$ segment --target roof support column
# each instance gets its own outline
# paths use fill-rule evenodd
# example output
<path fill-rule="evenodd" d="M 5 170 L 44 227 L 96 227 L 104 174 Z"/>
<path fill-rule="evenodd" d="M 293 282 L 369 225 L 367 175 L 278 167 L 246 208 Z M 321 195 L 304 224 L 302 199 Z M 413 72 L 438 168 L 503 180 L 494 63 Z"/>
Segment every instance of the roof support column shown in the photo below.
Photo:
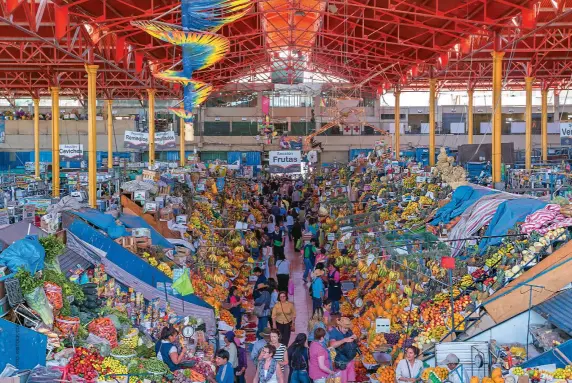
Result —
<path fill-rule="evenodd" d="M 493 59 L 493 110 L 492 133 L 492 157 L 493 173 L 492 171 L 493 184 L 500 183 L 502 179 L 501 169 L 502 159 L 502 151 L 501 147 L 502 133 L 502 103 L 501 99 L 502 89 L 502 63 L 504 52 L 494 50 L 492 53 Z"/>
<path fill-rule="evenodd" d="M 108 99 L 109 100 L 105 100 L 105 104 L 107 112 L 107 133 L 108 155 L 108 169 L 113 169 L 113 124 L 112 105 L 113 101 Z"/>
<path fill-rule="evenodd" d="M 542 162 L 546 164 L 548 161 L 548 146 L 547 123 L 547 110 L 548 88 L 544 85 L 541 91 L 541 138 L 542 158 Z"/>
<path fill-rule="evenodd" d="M 525 79 L 526 106 L 525 113 L 525 169 L 529 171 L 532 167 L 531 163 L 532 153 L 532 86 L 534 81 L 534 77 L 530 77 L 526 76 Z"/>
<path fill-rule="evenodd" d="M 148 115 L 149 127 L 148 131 L 149 137 L 149 167 L 153 166 L 155 162 L 155 97 L 156 89 L 147 89 L 148 95 Z"/>
<path fill-rule="evenodd" d="M 468 140 L 468 144 L 473 144 L 473 132 L 474 134 L 473 127 L 473 106 L 474 90 L 469 88 L 468 93 L 468 97 L 467 118 L 467 124 Z"/>
<path fill-rule="evenodd" d="M 96 142 L 97 138 L 96 131 L 96 80 L 98 65 L 92 65 L 86 64 L 85 67 L 88 78 L 88 196 L 89 206 L 96 209 L 97 201 L 97 174 L 96 153 L 97 147 Z"/>
<path fill-rule="evenodd" d="M 52 195 L 54 198 L 58 198 L 60 194 L 60 165 L 59 146 L 60 142 L 59 131 L 59 119 L 60 115 L 59 104 L 59 87 L 50 87 L 51 94 L 52 108 Z"/>
<path fill-rule="evenodd" d="M 35 176 L 38 180 L 41 176 L 40 169 L 40 155 L 39 120 L 39 102 L 40 102 L 39 98 L 33 98 L 34 110 L 34 153 L 35 155 L 34 160 Z"/>
<path fill-rule="evenodd" d="M 183 118 L 180 118 L 180 166 L 183 167 L 185 166 L 185 122 Z"/>
<path fill-rule="evenodd" d="M 430 81 L 429 106 L 429 164 L 431 167 L 435 166 L 435 152 L 436 154 L 435 145 L 435 128 L 436 96 L 436 89 L 437 79 L 431 77 Z"/>
<path fill-rule="evenodd" d="M 395 144 L 395 159 L 398 160 L 400 159 L 400 95 L 400 91 L 397 87 L 394 94 L 395 98 L 394 117 L 394 124 L 395 128 L 394 129 L 395 141 L 394 146 Z"/>

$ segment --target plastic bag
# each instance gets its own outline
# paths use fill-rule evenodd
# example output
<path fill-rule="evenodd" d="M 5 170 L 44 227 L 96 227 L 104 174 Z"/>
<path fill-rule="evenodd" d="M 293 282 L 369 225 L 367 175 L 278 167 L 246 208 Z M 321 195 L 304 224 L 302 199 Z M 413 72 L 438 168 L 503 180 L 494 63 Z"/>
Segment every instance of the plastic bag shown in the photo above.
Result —
<path fill-rule="evenodd" d="M 25 299 L 29 307 L 36 311 L 42 320 L 50 329 L 53 325 L 54 319 L 53 311 L 44 291 L 41 287 L 37 287 L 32 293 L 25 295 Z"/>
<path fill-rule="evenodd" d="M 40 243 L 37 236 L 29 235 L 22 239 L 15 242 L 0 254 L 0 265 L 5 265 L 11 270 L 15 271 L 23 268 L 33 274 L 43 269 L 44 267 L 45 250 Z"/>
<path fill-rule="evenodd" d="M 32 370 L 27 382 L 28 383 L 54 383 L 60 380 L 62 376 L 62 371 L 57 368 L 49 368 L 41 366 L 37 366 Z"/>
<path fill-rule="evenodd" d="M 116 347 L 118 345 L 117 338 L 117 331 L 114 324 L 112 320 L 108 318 L 98 318 L 89 323 L 88 330 L 93 334 L 108 340 L 112 348 Z"/>
<path fill-rule="evenodd" d="M 191 280 L 189 276 L 189 272 L 184 272 L 182 276 L 180 277 L 173 283 L 172 288 L 176 290 L 177 292 L 183 296 L 185 296 L 194 293 L 194 289 Z"/>
<path fill-rule="evenodd" d="M 47 298 L 49 302 L 54 310 L 61 310 L 63 306 L 63 301 L 62 288 L 54 283 L 48 282 L 44 282 L 44 290 Z"/>
<path fill-rule="evenodd" d="M 111 348 L 112 348 L 110 343 L 108 340 L 93 334 L 94 333 L 89 333 L 89 334 L 85 342 L 90 345 L 91 345 L 99 351 L 100 355 L 104 356 L 105 357 L 109 356 L 111 352 Z"/>

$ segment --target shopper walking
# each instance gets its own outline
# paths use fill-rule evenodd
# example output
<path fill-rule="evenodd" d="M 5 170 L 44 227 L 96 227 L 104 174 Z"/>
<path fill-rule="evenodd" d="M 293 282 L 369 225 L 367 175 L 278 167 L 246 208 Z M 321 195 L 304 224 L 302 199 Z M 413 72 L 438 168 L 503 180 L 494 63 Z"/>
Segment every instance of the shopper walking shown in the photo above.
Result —
<path fill-rule="evenodd" d="M 309 360 L 309 352 L 306 346 L 307 336 L 303 333 L 299 333 L 292 344 L 288 349 L 289 367 L 289 376 L 288 383 L 310 383 L 308 372 Z"/>
<path fill-rule="evenodd" d="M 303 250 L 305 270 L 304 269 L 303 279 L 306 284 L 308 276 L 312 271 L 314 267 L 315 255 L 317 251 L 315 244 L 315 239 L 311 239 L 310 241 L 306 243 Z"/>
<path fill-rule="evenodd" d="M 269 345 L 271 329 L 269 328 L 265 328 L 261 333 L 261 338 L 254 342 L 250 354 L 252 360 L 255 366 L 258 364 L 259 358 L 260 353 L 264 346 Z"/>
<path fill-rule="evenodd" d="M 258 318 L 257 334 L 257 338 L 260 339 L 262 331 L 267 327 L 271 311 L 270 312 L 271 293 L 267 286 L 263 285 L 263 287 L 258 289 L 259 295 L 255 300 L 254 305 L 254 313 Z"/>
<path fill-rule="evenodd" d="M 301 249 L 302 245 L 301 241 L 302 235 L 302 227 L 300 221 L 297 219 L 295 219 L 294 222 L 292 229 L 292 236 L 295 249 L 294 248 L 295 252 L 299 252 Z"/>
<path fill-rule="evenodd" d="M 272 317 L 272 313 L 273 309 L 278 301 L 278 297 L 279 293 L 276 280 L 273 278 L 269 278 L 268 283 L 268 288 L 271 294 L 270 307 L 269 305 L 270 311 L 270 317 L 269 319 L 271 329 L 272 327 L 273 329 L 274 325 Z"/>
<path fill-rule="evenodd" d="M 326 332 L 324 329 L 319 328 L 314 333 L 314 341 L 310 344 L 309 351 L 309 376 L 313 381 L 313 383 L 326 383 L 326 379 L 335 373 L 332 368 L 329 351 L 327 350 L 327 346 L 324 339 Z"/>
<path fill-rule="evenodd" d="M 279 368 L 279 363 L 275 359 L 275 354 L 276 350 L 274 346 L 268 345 L 263 347 L 261 351 L 256 373 L 253 380 L 253 383 L 285 383 L 283 378 L 283 374 L 281 368 Z"/>
<path fill-rule="evenodd" d="M 338 315 L 331 315 L 332 321 L 336 320 L 336 324 L 329 334 L 330 338 L 329 345 L 336 349 L 336 357 L 335 361 L 336 367 L 340 369 L 342 383 L 354 382 L 356 374 L 355 371 L 355 357 L 357 353 L 357 344 L 355 343 L 356 337 L 351 330 L 352 324 L 350 319 L 346 317 L 341 317 Z"/>
<path fill-rule="evenodd" d="M 225 344 L 223 348 L 225 350 L 229 353 L 229 357 L 228 361 L 232 366 L 235 371 L 238 366 L 238 350 L 235 341 L 235 336 L 234 332 L 230 331 L 225 334 L 224 341 Z"/>
<path fill-rule="evenodd" d="M 276 350 L 274 354 L 274 358 L 281 367 L 281 371 L 284 371 L 285 367 L 288 365 L 288 361 L 287 348 L 284 344 L 281 343 L 280 338 L 280 332 L 276 329 L 272 329 L 271 331 L 269 344 L 273 346 Z"/>
<path fill-rule="evenodd" d="M 288 293 L 282 290 L 279 294 L 279 299 L 272 311 L 272 317 L 274 328 L 280 332 L 280 338 L 283 344 L 288 345 L 289 343 L 291 332 L 295 330 L 294 326 L 296 315 L 296 311 L 294 305 L 288 301 Z"/>
<path fill-rule="evenodd" d="M 271 234 L 271 238 L 273 246 L 273 252 L 275 259 L 274 257 L 275 260 L 279 259 L 284 256 L 285 234 L 285 233 L 278 224 L 275 228 L 274 232 Z"/>
<path fill-rule="evenodd" d="M 276 266 L 276 271 L 278 283 L 278 291 L 288 291 L 288 285 L 290 277 L 290 261 L 283 256 L 277 259 Z"/>
<path fill-rule="evenodd" d="M 313 277 L 311 282 L 310 291 L 312 299 L 312 312 L 315 312 L 317 308 L 322 307 L 322 303 L 324 298 L 325 293 L 325 289 L 322 277 L 324 275 L 324 271 L 317 268 L 314 272 Z"/>

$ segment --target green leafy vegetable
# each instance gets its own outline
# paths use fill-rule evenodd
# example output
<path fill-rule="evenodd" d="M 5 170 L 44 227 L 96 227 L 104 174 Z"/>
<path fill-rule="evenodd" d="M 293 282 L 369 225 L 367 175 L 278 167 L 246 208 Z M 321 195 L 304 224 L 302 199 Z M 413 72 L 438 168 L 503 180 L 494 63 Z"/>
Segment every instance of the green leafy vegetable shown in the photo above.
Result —
<path fill-rule="evenodd" d="M 46 262 L 50 263 L 55 261 L 58 256 L 62 254 L 65 248 L 65 245 L 63 241 L 54 235 L 49 236 L 40 238 L 39 241 L 43 247 L 46 253 L 45 258 Z"/>
<path fill-rule="evenodd" d="M 19 280 L 21 291 L 22 289 L 23 294 L 29 294 L 33 292 L 37 288 L 43 286 L 44 281 L 42 277 L 37 276 L 33 276 L 30 272 L 22 268 L 18 270 L 15 276 Z"/>

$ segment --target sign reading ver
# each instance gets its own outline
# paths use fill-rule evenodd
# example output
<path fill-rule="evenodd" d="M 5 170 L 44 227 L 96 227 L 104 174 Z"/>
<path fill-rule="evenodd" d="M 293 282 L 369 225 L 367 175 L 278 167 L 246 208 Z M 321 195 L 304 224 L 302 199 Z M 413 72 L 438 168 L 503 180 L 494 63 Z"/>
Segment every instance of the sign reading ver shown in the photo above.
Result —
<path fill-rule="evenodd" d="M 561 121 L 560 126 L 560 131 L 561 145 L 570 146 L 572 145 L 572 123 L 567 123 L 569 122 L 563 123 Z"/>
<path fill-rule="evenodd" d="M 290 151 L 269 151 L 269 164 L 271 173 L 301 173 L 301 150 L 292 150 Z"/>

